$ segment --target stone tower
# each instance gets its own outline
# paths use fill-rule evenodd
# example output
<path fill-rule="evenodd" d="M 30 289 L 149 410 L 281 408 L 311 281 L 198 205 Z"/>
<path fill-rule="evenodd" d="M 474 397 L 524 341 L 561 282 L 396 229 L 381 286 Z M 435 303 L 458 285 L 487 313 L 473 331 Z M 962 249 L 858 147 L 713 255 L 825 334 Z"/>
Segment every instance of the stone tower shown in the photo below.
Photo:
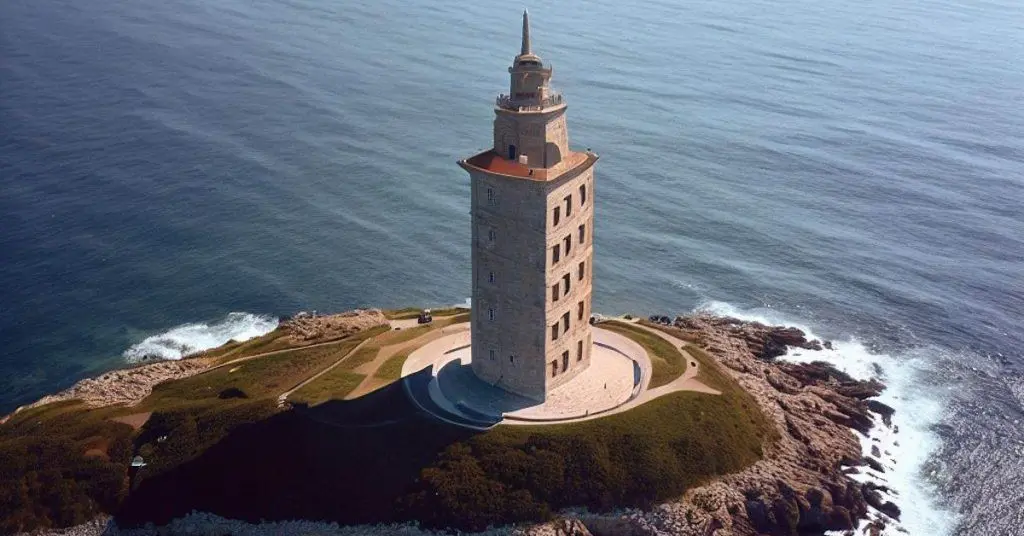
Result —
<path fill-rule="evenodd" d="M 496 97 L 493 148 L 459 162 L 471 175 L 473 321 L 471 330 L 472 370 L 480 379 L 511 392 L 542 401 L 549 391 L 576 376 L 590 364 L 591 348 L 592 241 L 594 196 L 593 169 L 598 156 L 590 151 L 578 152 L 569 149 L 565 103 L 561 95 L 548 86 L 553 69 L 532 52 L 528 13 L 523 13 L 522 48 L 510 67 L 510 94 Z"/>

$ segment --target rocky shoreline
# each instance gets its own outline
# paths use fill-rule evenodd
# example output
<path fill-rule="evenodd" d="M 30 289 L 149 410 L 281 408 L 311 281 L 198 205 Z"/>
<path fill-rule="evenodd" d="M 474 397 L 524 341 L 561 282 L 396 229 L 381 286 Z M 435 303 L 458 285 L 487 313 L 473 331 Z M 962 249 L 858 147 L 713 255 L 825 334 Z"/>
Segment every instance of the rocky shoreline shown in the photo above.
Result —
<path fill-rule="evenodd" d="M 694 315 L 676 318 L 673 324 L 679 336 L 703 347 L 755 398 L 765 413 L 775 424 L 781 438 L 765 452 L 765 459 L 742 471 L 688 491 L 680 500 L 661 505 L 648 512 L 631 512 L 620 515 L 584 515 L 579 517 L 588 532 L 597 536 L 667 534 L 733 536 L 764 534 L 818 533 L 828 530 L 851 534 L 860 525 L 861 534 L 878 535 L 890 521 L 899 521 L 899 507 L 883 498 L 884 487 L 869 482 L 859 483 L 848 476 L 866 466 L 881 470 L 881 464 L 874 458 L 862 456 L 862 446 L 854 430 L 866 434 L 877 417 L 887 422 L 894 410 L 872 399 L 885 388 L 878 380 L 857 381 L 826 363 L 788 363 L 774 360 L 792 347 L 814 350 L 830 347 L 830 342 L 810 340 L 797 328 L 771 326 L 724 317 Z M 566 534 L 585 535 L 589 533 L 578 529 Z M 871 508 L 877 513 L 868 519 Z"/>
<path fill-rule="evenodd" d="M 794 363 L 775 360 L 793 347 L 815 350 L 830 347 L 828 342 L 809 340 L 800 330 L 706 315 L 681 316 L 664 328 L 706 350 L 755 400 L 779 432 L 779 440 L 766 448 L 764 459 L 743 470 L 690 490 L 681 498 L 645 511 L 634 510 L 606 513 L 564 512 L 560 520 L 528 527 L 505 527 L 492 530 L 491 534 L 518 534 L 526 536 L 647 535 L 661 534 L 739 536 L 769 534 L 821 533 L 827 530 L 850 534 L 878 535 L 888 522 L 899 521 L 899 507 L 885 499 L 888 489 L 870 482 L 858 482 L 849 476 L 868 469 L 883 470 L 879 461 L 864 455 L 856 431 L 865 435 L 875 422 L 889 422 L 893 409 L 872 399 L 885 388 L 878 380 L 858 381 L 825 363 Z M 120 531 L 111 523 L 98 520 L 88 525 L 66 529 L 52 534 L 181 534 L 266 533 L 281 534 L 435 534 L 409 526 L 378 526 L 344 527 L 332 524 L 298 521 L 256 525 L 195 512 L 164 527 Z M 337 334 L 338 326 L 320 317 L 297 315 L 300 329 L 292 329 L 293 337 L 309 342 L 328 332 Z M 114 372 L 55 396 L 70 398 L 72 394 L 93 392 L 86 387 L 142 378 L 138 368 Z M 199 360 L 149 364 L 153 372 Z M 358 320 L 361 330 L 379 320 L 373 313 Z M 134 399 L 134 395 L 109 400 Z M 316 326 L 329 326 L 317 331 Z"/>
<path fill-rule="evenodd" d="M 209 357 L 206 352 L 198 352 L 177 360 L 164 360 L 146 361 L 127 368 L 114 370 L 96 377 L 81 380 L 69 388 L 55 394 L 46 396 L 35 402 L 18 408 L 11 414 L 0 418 L 0 425 L 20 411 L 50 403 L 72 400 L 81 400 L 87 407 L 96 408 L 114 405 L 132 406 L 138 404 L 152 392 L 154 386 L 160 383 L 189 377 L 226 363 L 217 363 L 218 359 Z M 282 320 L 278 328 L 281 332 L 281 339 L 290 349 L 333 340 L 367 329 L 387 324 L 388 320 L 380 309 L 357 309 L 340 313 L 325 315 L 303 312 Z"/>

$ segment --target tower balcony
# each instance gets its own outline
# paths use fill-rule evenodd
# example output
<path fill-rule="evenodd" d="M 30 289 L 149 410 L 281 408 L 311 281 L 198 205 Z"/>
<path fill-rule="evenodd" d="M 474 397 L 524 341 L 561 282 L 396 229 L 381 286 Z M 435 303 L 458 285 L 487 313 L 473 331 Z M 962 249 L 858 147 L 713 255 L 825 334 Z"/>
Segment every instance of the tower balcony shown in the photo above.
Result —
<path fill-rule="evenodd" d="M 564 104 L 563 98 L 561 93 L 553 92 L 540 99 L 535 98 L 517 99 L 509 95 L 501 94 L 496 99 L 495 106 L 502 109 L 512 111 L 542 111 L 548 108 L 556 107 Z"/>

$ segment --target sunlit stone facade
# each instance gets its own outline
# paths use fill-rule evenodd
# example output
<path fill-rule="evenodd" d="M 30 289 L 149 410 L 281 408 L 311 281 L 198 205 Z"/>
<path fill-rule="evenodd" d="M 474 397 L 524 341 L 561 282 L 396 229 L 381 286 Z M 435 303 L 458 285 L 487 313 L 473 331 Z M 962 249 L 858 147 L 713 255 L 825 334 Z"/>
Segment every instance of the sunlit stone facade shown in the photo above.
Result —
<path fill-rule="evenodd" d="M 570 380 L 590 364 L 592 338 L 589 324 L 593 270 L 594 166 L 598 156 L 589 151 L 575 152 L 569 148 L 565 101 L 548 86 L 553 71 L 531 49 L 528 14 L 524 13 L 522 47 L 510 68 L 510 91 L 496 98 L 493 148 L 458 163 L 471 174 L 472 222 L 472 369 L 479 378 L 505 390 L 542 401 L 550 390 Z"/>

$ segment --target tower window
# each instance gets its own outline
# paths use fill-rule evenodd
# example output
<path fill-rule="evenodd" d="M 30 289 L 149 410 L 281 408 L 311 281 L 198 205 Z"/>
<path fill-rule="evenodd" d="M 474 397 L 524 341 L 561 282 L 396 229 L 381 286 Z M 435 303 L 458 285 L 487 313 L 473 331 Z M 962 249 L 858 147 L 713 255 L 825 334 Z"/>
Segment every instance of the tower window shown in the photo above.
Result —
<path fill-rule="evenodd" d="M 565 312 L 562 317 L 563 333 L 567 332 L 569 331 L 570 323 L 570 316 L 568 312 Z"/>
<path fill-rule="evenodd" d="M 583 280 L 585 271 L 585 261 L 581 261 L 578 266 L 578 278 L 579 280 Z"/>
<path fill-rule="evenodd" d="M 581 301 L 577 303 L 577 319 L 582 322 L 584 315 L 584 303 L 585 302 Z"/>
<path fill-rule="evenodd" d="M 489 283 L 495 283 L 496 277 L 494 272 L 492 270 L 488 275 L 488 279 Z"/>
<path fill-rule="evenodd" d="M 551 326 L 551 340 L 554 341 L 558 339 L 559 331 L 559 325 L 560 324 L 556 323 Z"/>
<path fill-rule="evenodd" d="M 488 205 L 492 206 L 496 205 L 496 201 L 495 194 L 493 188 L 487 188 L 486 192 Z"/>
<path fill-rule="evenodd" d="M 564 198 L 566 217 L 571 216 L 572 212 L 572 198 L 571 194 Z"/>
<path fill-rule="evenodd" d="M 569 361 L 569 351 L 564 351 L 562 354 L 562 372 L 564 372 L 568 369 Z"/>
<path fill-rule="evenodd" d="M 566 295 L 569 293 L 570 289 L 571 279 L 569 274 L 565 274 L 562 278 L 562 282 L 564 287 L 563 290 L 563 294 Z"/>
<path fill-rule="evenodd" d="M 584 184 L 579 187 L 580 201 L 581 206 L 583 206 L 586 202 L 586 195 L 587 193 L 586 184 Z"/>
<path fill-rule="evenodd" d="M 553 264 L 559 262 L 560 258 L 560 245 L 557 244 L 553 246 L 552 251 L 552 262 Z"/>
<path fill-rule="evenodd" d="M 551 364 L 551 376 L 552 378 L 556 377 L 556 376 L 558 372 L 557 361 L 552 361 Z"/>
<path fill-rule="evenodd" d="M 559 297 L 559 284 L 557 283 L 551 287 L 552 293 L 552 301 L 558 301 Z"/>
<path fill-rule="evenodd" d="M 495 319 L 495 311 L 493 308 L 489 308 L 488 311 L 488 317 L 490 321 L 496 320 Z"/>
<path fill-rule="evenodd" d="M 559 224 L 560 220 L 560 211 L 561 213 L 560 207 L 555 207 L 553 210 L 553 226 L 557 226 Z"/>
<path fill-rule="evenodd" d="M 496 356 L 496 352 L 494 349 L 490 349 L 489 352 L 489 356 L 490 360 L 494 361 Z"/>
<path fill-rule="evenodd" d="M 583 244 L 585 240 L 585 224 L 581 224 L 578 228 L 578 243 Z"/>
<path fill-rule="evenodd" d="M 514 364 L 514 355 L 509 355 L 509 362 Z"/>
<path fill-rule="evenodd" d="M 488 235 L 489 241 L 493 242 L 496 241 L 496 230 L 492 229 L 488 230 Z"/>
<path fill-rule="evenodd" d="M 581 339 L 577 344 L 577 361 L 582 361 L 583 357 L 583 342 Z"/>
<path fill-rule="evenodd" d="M 572 238 L 571 234 L 565 237 L 563 241 L 564 243 L 565 254 L 568 256 L 571 248 Z"/>

